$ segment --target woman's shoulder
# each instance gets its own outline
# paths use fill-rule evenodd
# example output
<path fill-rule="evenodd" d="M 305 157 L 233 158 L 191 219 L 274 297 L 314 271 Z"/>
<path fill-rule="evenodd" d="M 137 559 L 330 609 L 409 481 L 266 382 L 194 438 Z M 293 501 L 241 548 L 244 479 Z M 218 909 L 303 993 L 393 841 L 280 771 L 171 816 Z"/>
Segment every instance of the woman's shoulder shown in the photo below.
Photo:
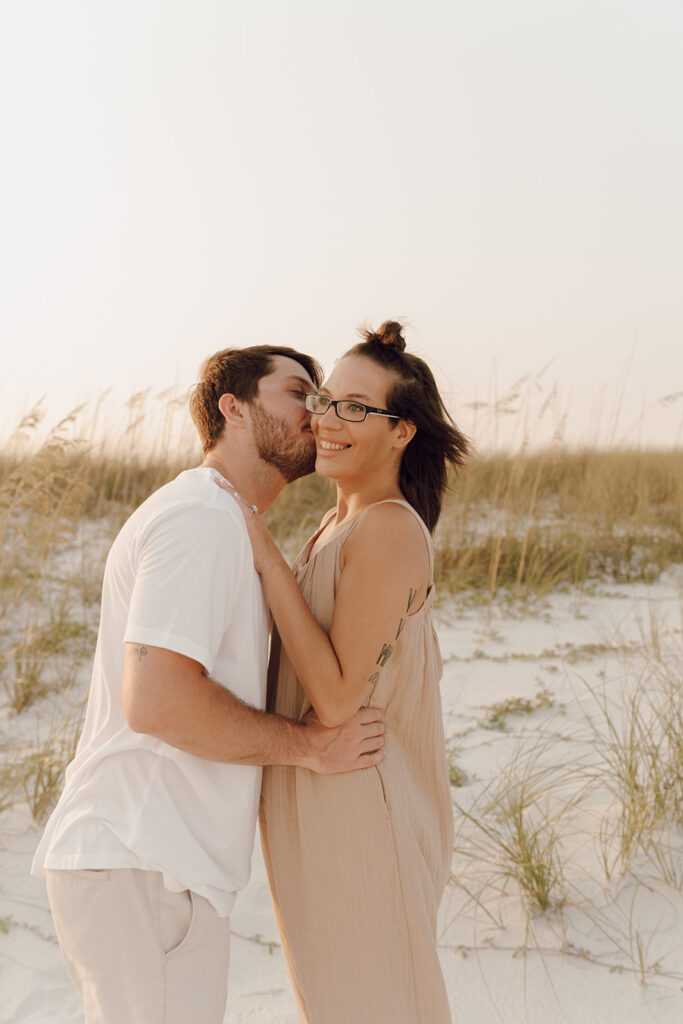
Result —
<path fill-rule="evenodd" d="M 415 530 L 419 533 L 429 533 L 417 510 L 404 499 L 387 499 L 369 506 L 359 514 L 359 520 L 375 524 L 390 524 L 398 528 L 402 526 L 409 530 Z"/>
<path fill-rule="evenodd" d="M 431 538 L 425 525 L 414 508 L 404 501 L 394 500 L 387 500 L 373 504 L 359 514 L 347 542 L 355 547 L 374 550 L 378 548 L 390 552 L 395 559 L 400 559 L 403 555 L 409 557 L 415 553 L 422 554 L 426 549 L 431 550 Z"/>

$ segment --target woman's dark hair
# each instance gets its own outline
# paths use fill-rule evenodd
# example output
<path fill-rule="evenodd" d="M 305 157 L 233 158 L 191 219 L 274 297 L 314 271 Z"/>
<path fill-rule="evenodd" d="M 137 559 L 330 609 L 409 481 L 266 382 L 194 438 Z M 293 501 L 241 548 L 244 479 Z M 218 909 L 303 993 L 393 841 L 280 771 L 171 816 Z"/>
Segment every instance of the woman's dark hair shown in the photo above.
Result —
<path fill-rule="evenodd" d="M 387 397 L 387 408 L 399 417 L 413 422 L 417 428 L 414 436 L 403 452 L 399 473 L 399 486 L 406 499 L 417 511 L 432 533 L 440 516 L 443 494 L 447 487 L 448 465 L 458 468 L 463 464 L 469 448 L 467 440 L 457 427 L 445 407 L 430 369 L 422 359 L 405 351 L 405 341 L 402 335 L 402 324 L 387 320 L 376 332 L 363 328 L 360 332 L 364 340 L 349 350 L 345 355 L 359 355 L 369 359 L 391 373 L 392 378 Z"/>

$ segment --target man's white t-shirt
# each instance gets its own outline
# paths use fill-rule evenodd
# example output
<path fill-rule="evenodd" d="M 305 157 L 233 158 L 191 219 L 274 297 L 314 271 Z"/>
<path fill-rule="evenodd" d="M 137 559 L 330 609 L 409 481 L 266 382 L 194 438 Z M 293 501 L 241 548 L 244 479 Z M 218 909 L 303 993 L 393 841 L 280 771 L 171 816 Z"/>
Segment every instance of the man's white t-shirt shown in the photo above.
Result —
<path fill-rule="evenodd" d="M 125 642 L 165 648 L 196 660 L 218 682 L 248 704 L 263 709 L 265 702 L 268 631 L 268 612 L 241 510 L 232 496 L 216 484 L 220 474 L 206 467 L 185 471 L 146 500 L 129 518 L 111 547 L 104 574 L 100 625 L 84 728 L 74 760 L 67 769 L 64 790 L 41 839 L 32 866 L 34 875 L 49 869 L 135 868 L 162 871 L 166 887 L 173 891 L 192 890 L 210 901 L 222 917 L 230 913 L 236 894 L 248 881 L 260 790 L 261 768 L 205 760 L 128 727 L 122 710 L 121 691 Z"/>

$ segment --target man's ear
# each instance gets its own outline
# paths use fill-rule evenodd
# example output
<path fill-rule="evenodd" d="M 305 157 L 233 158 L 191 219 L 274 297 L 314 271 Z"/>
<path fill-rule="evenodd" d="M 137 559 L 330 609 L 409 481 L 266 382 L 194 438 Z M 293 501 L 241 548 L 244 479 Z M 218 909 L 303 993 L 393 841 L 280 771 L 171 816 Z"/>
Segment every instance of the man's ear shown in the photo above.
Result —
<path fill-rule="evenodd" d="M 225 393 L 219 398 L 218 407 L 227 424 L 234 427 L 241 428 L 245 428 L 244 403 L 239 400 L 232 394 Z"/>
<path fill-rule="evenodd" d="M 408 445 L 414 436 L 417 430 L 416 426 L 412 421 L 405 419 L 400 419 L 396 428 L 394 437 L 395 447 L 403 449 Z"/>

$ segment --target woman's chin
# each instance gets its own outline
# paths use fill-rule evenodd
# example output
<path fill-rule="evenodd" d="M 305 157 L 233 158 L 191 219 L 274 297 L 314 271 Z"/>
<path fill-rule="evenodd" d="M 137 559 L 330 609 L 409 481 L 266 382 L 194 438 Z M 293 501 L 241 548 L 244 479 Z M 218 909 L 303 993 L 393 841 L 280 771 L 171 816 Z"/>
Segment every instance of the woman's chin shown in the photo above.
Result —
<path fill-rule="evenodd" d="M 315 471 L 317 475 L 325 478 L 332 479 L 333 477 L 332 468 L 329 464 L 329 461 L 323 457 L 317 456 L 315 464 Z"/>
<path fill-rule="evenodd" d="M 316 474 L 324 478 L 336 481 L 343 477 L 344 473 L 340 471 L 338 461 L 327 457 L 318 455 L 315 464 L 315 470 Z"/>

